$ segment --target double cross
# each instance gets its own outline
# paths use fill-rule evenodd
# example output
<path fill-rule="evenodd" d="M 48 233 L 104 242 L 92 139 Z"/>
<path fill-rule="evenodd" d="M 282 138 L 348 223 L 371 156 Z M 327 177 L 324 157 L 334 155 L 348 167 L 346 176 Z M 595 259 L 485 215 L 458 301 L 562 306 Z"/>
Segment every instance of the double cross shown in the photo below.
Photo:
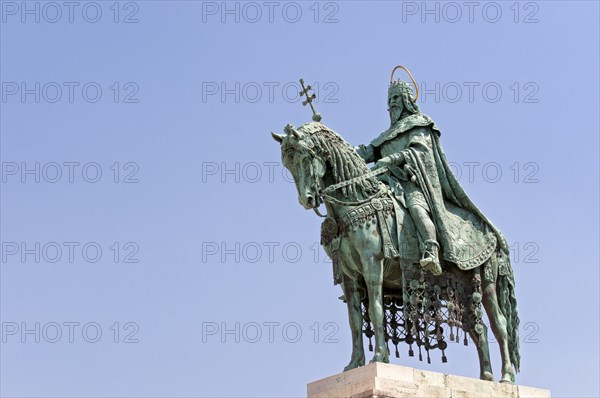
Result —
<path fill-rule="evenodd" d="M 300 97 L 305 96 L 306 96 L 306 100 L 302 101 L 302 105 L 305 106 L 309 104 L 313 113 L 312 117 L 313 121 L 320 122 L 322 118 L 322 116 L 318 113 L 316 111 L 312 103 L 315 98 L 316 100 L 316 94 L 309 95 L 309 91 L 313 88 L 309 85 L 305 87 L 304 82 L 304 81 L 301 77 L 300 82 L 302 89 L 303 90 L 299 93 Z"/>

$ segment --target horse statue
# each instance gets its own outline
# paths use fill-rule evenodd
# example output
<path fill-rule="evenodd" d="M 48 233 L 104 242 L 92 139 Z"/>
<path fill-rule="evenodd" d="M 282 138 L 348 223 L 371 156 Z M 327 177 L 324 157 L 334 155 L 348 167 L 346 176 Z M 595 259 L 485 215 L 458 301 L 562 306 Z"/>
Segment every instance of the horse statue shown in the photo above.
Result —
<path fill-rule="evenodd" d="M 447 338 L 458 343 L 461 329 L 467 345 L 467 333 L 476 345 L 480 366 L 480 379 L 493 381 L 486 326 L 482 320 L 484 307 L 499 345 L 502 361 L 502 382 L 513 383 L 520 361 L 518 335 L 518 320 L 513 276 L 509 261 L 502 261 L 495 250 L 482 265 L 470 270 L 462 270 L 440 256 L 441 274 L 426 272 L 419 262 L 419 252 L 415 225 L 406 207 L 395 198 L 388 185 L 379 179 L 388 169 L 382 168 L 372 171 L 354 148 L 335 132 L 320 122 L 320 117 L 312 117 L 314 121 L 297 128 L 287 124 L 282 135 L 272 133 L 273 138 L 280 144 L 282 162 L 294 178 L 300 204 L 320 215 L 318 208 L 323 203 L 328 213 L 321 227 L 321 243 L 333 263 L 335 283 L 341 285 L 347 307 L 352 339 L 351 359 L 344 371 L 365 365 L 363 334 L 369 339 L 369 349 L 373 350 L 371 340 L 374 336 L 374 355 L 371 362 L 389 362 L 389 343 L 393 344 L 398 358 L 398 343 L 403 342 L 409 345 L 409 356 L 414 356 L 413 344 L 417 346 L 420 360 L 424 349 L 430 364 L 430 350 L 441 349 L 443 363 L 447 361 L 444 350 L 448 347 Z"/>

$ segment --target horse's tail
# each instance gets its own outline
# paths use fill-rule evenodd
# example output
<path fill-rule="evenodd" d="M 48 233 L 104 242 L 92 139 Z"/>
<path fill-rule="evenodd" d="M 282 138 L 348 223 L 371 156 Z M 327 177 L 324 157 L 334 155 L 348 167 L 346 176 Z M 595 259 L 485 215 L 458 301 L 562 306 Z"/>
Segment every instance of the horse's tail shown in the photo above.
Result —
<path fill-rule="evenodd" d="M 516 372 L 519 372 L 520 368 L 519 337 L 519 325 L 520 321 L 518 316 L 514 277 L 508 256 L 505 256 L 507 271 L 503 276 L 501 272 L 497 281 L 497 292 L 500 308 L 507 321 L 508 342 L 510 358 Z"/>

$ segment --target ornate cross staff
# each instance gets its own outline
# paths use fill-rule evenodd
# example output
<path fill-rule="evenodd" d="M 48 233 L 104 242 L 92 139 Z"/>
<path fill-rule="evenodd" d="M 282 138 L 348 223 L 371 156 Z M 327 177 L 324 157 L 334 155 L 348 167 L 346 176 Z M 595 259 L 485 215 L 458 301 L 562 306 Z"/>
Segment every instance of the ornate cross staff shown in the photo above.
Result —
<path fill-rule="evenodd" d="M 305 107 L 308 103 L 309 104 L 313 113 L 312 120 L 318 122 L 320 122 L 322 118 L 321 114 L 317 113 L 313 105 L 312 101 L 316 98 L 316 94 L 309 95 L 309 91 L 313 88 L 309 85 L 305 88 L 304 81 L 301 77 L 300 82 L 302 89 L 303 90 L 299 93 L 300 97 L 305 96 L 306 96 L 306 100 L 301 104 Z"/>

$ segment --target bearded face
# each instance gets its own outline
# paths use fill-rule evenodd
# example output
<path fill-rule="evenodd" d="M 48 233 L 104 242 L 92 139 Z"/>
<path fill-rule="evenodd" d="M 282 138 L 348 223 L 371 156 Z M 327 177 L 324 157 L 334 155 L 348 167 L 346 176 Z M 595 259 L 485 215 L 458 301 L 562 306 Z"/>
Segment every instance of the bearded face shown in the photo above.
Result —
<path fill-rule="evenodd" d="M 391 124 L 395 123 L 399 120 L 404 109 L 404 105 L 402 97 L 399 93 L 391 93 L 388 99 L 388 109 L 390 114 Z"/>

